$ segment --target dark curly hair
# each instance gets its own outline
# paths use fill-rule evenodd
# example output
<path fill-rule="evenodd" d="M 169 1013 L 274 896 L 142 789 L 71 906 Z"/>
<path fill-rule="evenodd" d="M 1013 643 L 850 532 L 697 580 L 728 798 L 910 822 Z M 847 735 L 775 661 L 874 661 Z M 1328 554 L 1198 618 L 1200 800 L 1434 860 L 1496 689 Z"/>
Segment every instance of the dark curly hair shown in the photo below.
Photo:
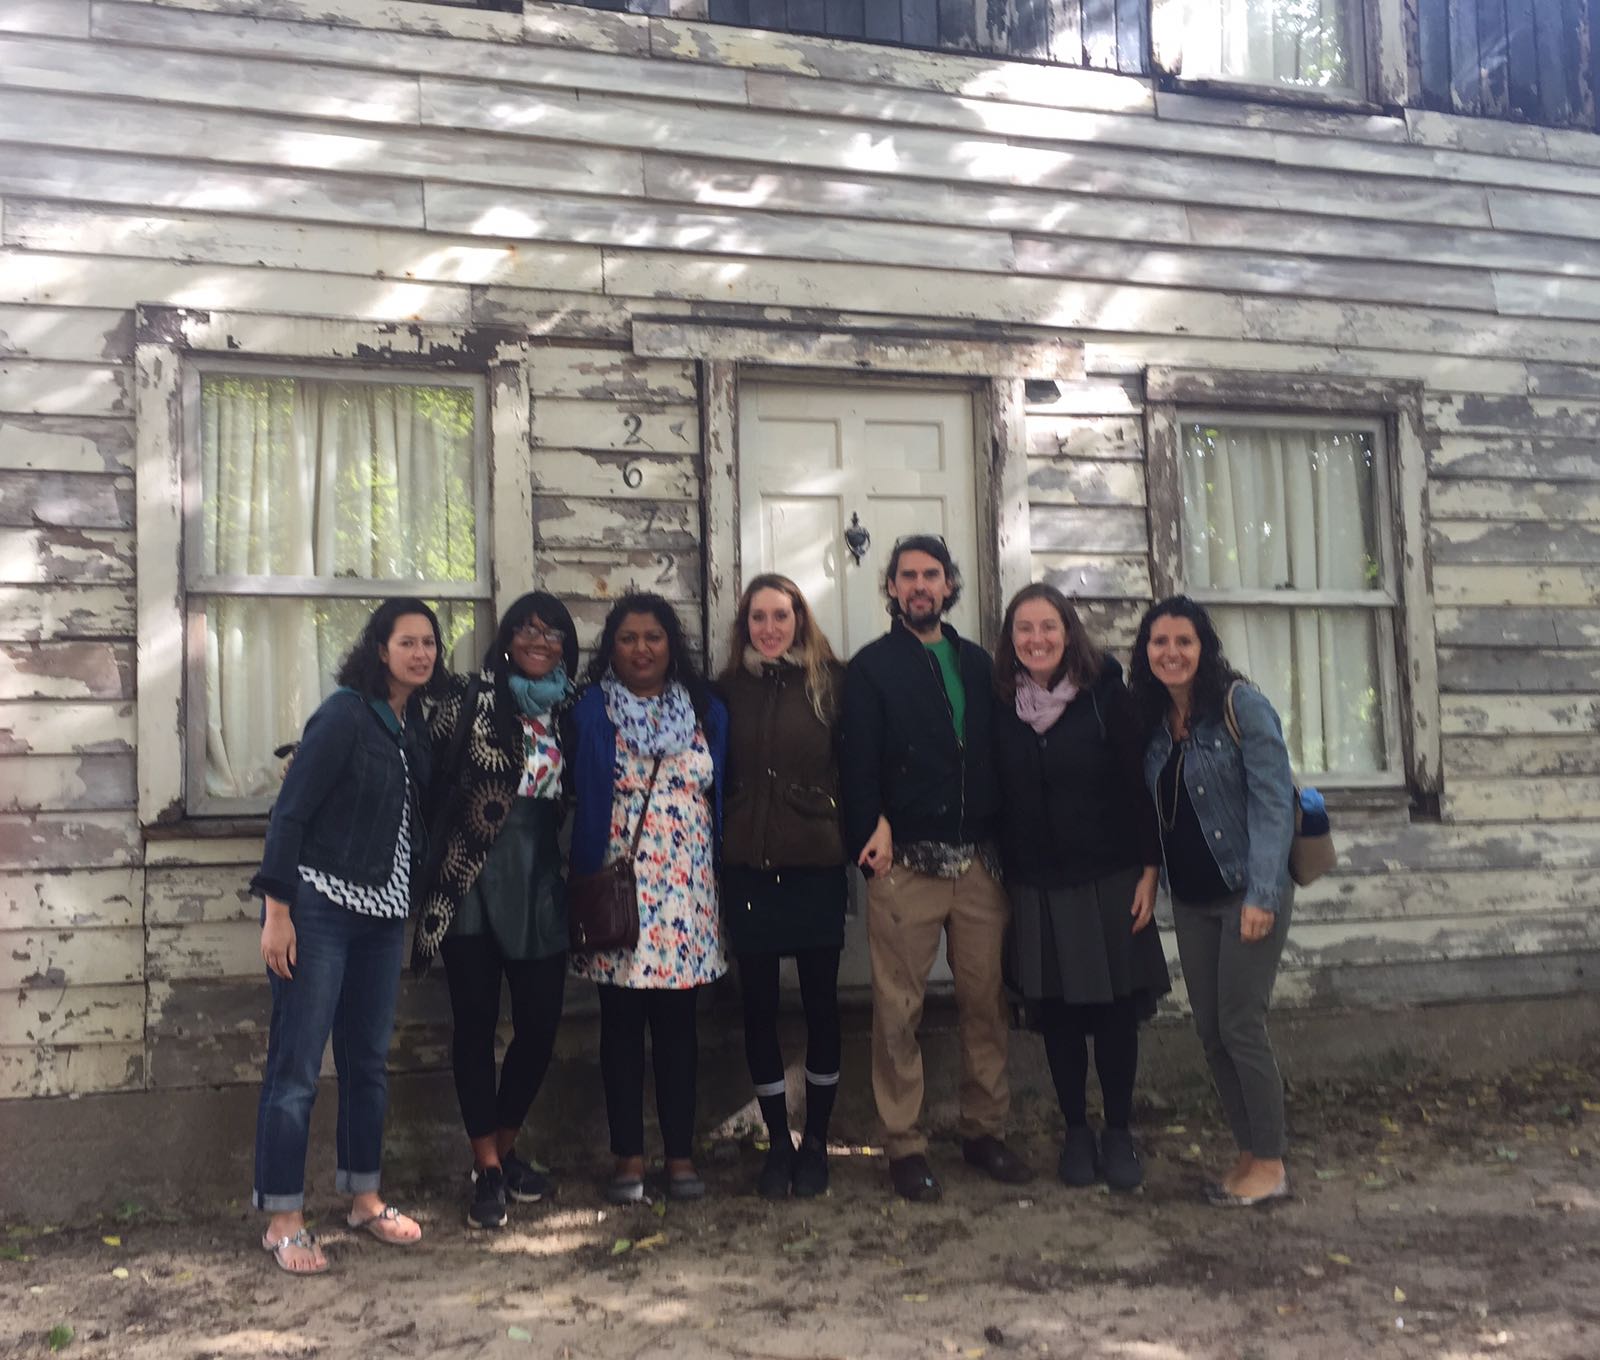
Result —
<path fill-rule="evenodd" d="M 494 639 L 484 657 L 483 668 L 498 678 L 511 672 L 511 663 L 508 655 L 513 633 L 531 618 L 536 617 L 549 627 L 563 631 L 562 663 L 568 678 L 577 684 L 579 653 L 575 625 L 568 609 L 559 599 L 545 591 L 537 590 L 522 595 L 510 604 L 500 619 Z"/>
<path fill-rule="evenodd" d="M 885 573 L 884 584 L 887 611 L 892 619 L 898 619 L 902 613 L 901 607 L 892 590 L 901 556 L 907 552 L 922 552 L 938 561 L 943 568 L 951 592 L 942 607 L 941 613 L 948 614 L 961 598 L 962 578 L 944 539 L 935 534 L 912 534 L 897 540 L 892 548 Z"/>
<path fill-rule="evenodd" d="M 1231 665 L 1223 653 L 1220 638 L 1206 609 L 1187 595 L 1175 595 L 1151 605 L 1141 619 L 1132 651 L 1129 683 L 1140 725 L 1146 739 L 1165 719 L 1173 703 L 1165 685 L 1152 674 L 1147 650 L 1155 621 L 1167 617 L 1186 619 L 1193 625 L 1200 643 L 1200 657 L 1191 690 L 1190 716 L 1219 716 L 1223 711 L 1229 686 L 1246 678 Z"/>
<path fill-rule="evenodd" d="M 1099 679 L 1103 664 L 1103 656 L 1068 598 L 1056 587 L 1043 581 L 1025 586 L 1012 598 L 1005 612 L 994 657 L 993 686 L 996 693 L 1006 703 L 1014 702 L 1018 677 L 1023 669 L 1016 652 L 1012 632 L 1016 613 L 1022 605 L 1033 600 L 1044 600 L 1054 608 L 1062 621 L 1065 637 L 1063 658 L 1049 681 L 1052 688 L 1068 676 L 1080 689 L 1092 686 Z"/>
<path fill-rule="evenodd" d="M 372 613 L 336 673 L 336 683 L 371 698 L 389 700 L 390 672 L 379 651 L 388 643 L 400 618 L 413 614 L 425 616 L 432 628 L 437 646 L 435 667 L 429 679 L 419 690 L 420 694 L 439 695 L 446 691 L 446 673 L 443 665 L 444 645 L 439 622 L 433 609 L 419 599 L 411 597 L 398 597 L 384 600 Z"/>
<path fill-rule="evenodd" d="M 587 670 L 587 680 L 596 684 L 610 668 L 617 633 L 624 618 L 631 614 L 648 614 L 655 618 L 666 634 L 669 648 L 668 681 L 680 682 L 688 693 L 698 718 L 704 723 L 711 698 L 710 686 L 695 664 L 688 650 L 683 625 L 674 607 L 660 595 L 647 592 L 634 592 L 620 597 L 607 614 L 601 636 Z"/>

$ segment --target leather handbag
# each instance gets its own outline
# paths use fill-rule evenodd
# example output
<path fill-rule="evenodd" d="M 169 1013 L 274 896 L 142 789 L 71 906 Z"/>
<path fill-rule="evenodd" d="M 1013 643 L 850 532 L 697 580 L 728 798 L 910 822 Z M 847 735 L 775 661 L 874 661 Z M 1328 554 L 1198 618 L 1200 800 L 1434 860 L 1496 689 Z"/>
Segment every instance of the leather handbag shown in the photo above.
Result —
<path fill-rule="evenodd" d="M 634 865 L 642 835 L 646 816 L 661 762 L 658 755 L 652 768 L 643 805 L 626 854 L 594 873 L 569 877 L 566 890 L 570 949 L 576 953 L 632 948 L 637 944 L 640 926 Z"/>
<path fill-rule="evenodd" d="M 1335 866 L 1336 853 L 1324 799 L 1317 789 L 1294 786 L 1293 790 L 1294 808 L 1294 834 L 1291 843 L 1288 867 L 1292 881 L 1302 888 L 1311 884 Z M 1234 691 L 1241 682 L 1236 680 L 1230 685 L 1225 698 L 1225 720 L 1232 740 L 1242 749 L 1242 736 L 1234 709 Z"/>

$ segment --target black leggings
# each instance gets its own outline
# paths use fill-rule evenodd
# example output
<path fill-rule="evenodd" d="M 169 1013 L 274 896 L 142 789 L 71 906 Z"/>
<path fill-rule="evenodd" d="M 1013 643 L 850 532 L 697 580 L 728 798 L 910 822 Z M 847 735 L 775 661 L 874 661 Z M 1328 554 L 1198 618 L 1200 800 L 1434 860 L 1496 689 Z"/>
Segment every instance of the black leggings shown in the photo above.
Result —
<path fill-rule="evenodd" d="M 633 989 L 598 983 L 601 1022 L 600 1057 L 612 1152 L 615 1157 L 635 1157 L 644 1155 L 643 1101 L 645 1031 L 649 1026 L 658 1118 L 667 1159 L 688 1159 L 692 1156 L 696 1103 L 697 1053 L 696 1012 L 698 990 Z"/>
<path fill-rule="evenodd" d="M 1093 1037 L 1095 1066 L 1102 1092 L 1106 1126 L 1125 1129 L 1130 1122 L 1138 1056 L 1138 1013 L 1134 997 L 1125 997 L 1104 1004 L 1072 1005 L 1055 998 L 1039 1001 L 1039 1014 L 1048 1060 L 1061 1109 L 1069 1126 L 1087 1124 L 1086 1087 L 1088 1064 L 1086 1040 Z"/>
<path fill-rule="evenodd" d="M 738 960 L 743 1002 L 745 1049 L 751 1077 L 758 1091 L 784 1082 L 784 1064 L 778 1036 L 780 954 L 764 953 L 740 953 Z M 837 1078 L 841 1052 L 841 1028 L 836 986 L 842 951 L 835 948 L 819 948 L 795 952 L 802 1002 L 807 1026 L 806 1069 L 808 1078 Z"/>
<path fill-rule="evenodd" d="M 548 1069 L 562 1012 L 566 967 L 565 953 L 531 961 L 503 959 L 492 935 L 446 936 L 441 946 L 453 1014 L 452 1063 L 459 1104 L 469 1138 L 476 1139 L 521 1127 Z M 509 982 L 514 1033 L 496 1083 L 495 1041 L 499 1015 L 502 972 Z"/>

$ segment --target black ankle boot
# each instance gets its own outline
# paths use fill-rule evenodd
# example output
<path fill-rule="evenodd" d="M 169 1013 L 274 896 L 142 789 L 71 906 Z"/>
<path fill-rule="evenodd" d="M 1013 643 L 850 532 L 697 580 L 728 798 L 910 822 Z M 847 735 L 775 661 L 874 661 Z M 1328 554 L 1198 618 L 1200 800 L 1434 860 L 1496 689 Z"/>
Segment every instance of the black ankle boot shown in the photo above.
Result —
<path fill-rule="evenodd" d="M 795 1197 L 800 1198 L 816 1197 L 825 1194 L 828 1188 L 829 1178 L 826 1144 L 824 1140 L 808 1134 L 802 1141 L 793 1161 L 792 1172 L 792 1186 Z"/>

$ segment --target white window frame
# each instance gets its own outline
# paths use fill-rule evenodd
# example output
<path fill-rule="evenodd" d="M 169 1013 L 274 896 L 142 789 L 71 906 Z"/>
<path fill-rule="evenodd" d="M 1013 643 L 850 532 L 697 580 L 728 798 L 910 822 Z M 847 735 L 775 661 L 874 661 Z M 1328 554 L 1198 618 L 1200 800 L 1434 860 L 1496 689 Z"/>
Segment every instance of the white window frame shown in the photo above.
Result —
<path fill-rule="evenodd" d="M 1229 96 L 1318 106 L 1334 109 L 1368 110 L 1401 100 L 1407 79 L 1402 0 L 1350 0 L 1350 59 L 1352 78 L 1350 85 L 1333 87 L 1302 86 L 1285 81 L 1265 81 L 1208 74 L 1197 77 L 1183 72 L 1182 34 L 1174 23 L 1164 23 L 1161 14 L 1166 0 L 1151 0 L 1152 72 L 1174 88 L 1197 93 L 1213 92 Z"/>
<path fill-rule="evenodd" d="M 1373 432 L 1377 436 L 1374 510 L 1382 585 L 1371 591 L 1262 591 L 1196 590 L 1189 593 L 1206 605 L 1355 609 L 1387 614 L 1388 628 L 1379 623 L 1379 664 L 1387 769 L 1370 772 L 1303 771 L 1322 788 L 1398 792 L 1406 789 L 1430 797 L 1439 791 L 1439 697 L 1432 601 L 1427 569 L 1425 514 L 1426 460 L 1422 442 L 1421 385 L 1370 380 L 1152 369 L 1147 374 L 1147 446 L 1152 580 L 1157 597 L 1184 591 L 1184 522 L 1180 477 L 1184 426 L 1194 421 L 1234 428 L 1347 429 Z"/>
<path fill-rule="evenodd" d="M 528 344 L 503 330 L 435 325 L 393 325 L 296 317 L 190 312 L 180 308 L 150 305 L 137 311 L 135 352 L 136 388 L 137 729 L 138 812 L 146 833 L 253 834 L 260 829 L 265 809 L 258 800 L 217 799 L 204 793 L 204 739 L 203 660 L 204 600 L 228 593 L 348 599 L 403 593 L 427 598 L 480 601 L 484 616 L 507 603 L 504 582 L 523 583 L 533 578 L 531 420 Z M 475 391 L 475 498 L 478 508 L 477 579 L 470 583 L 275 577 L 201 577 L 191 570 L 198 562 L 200 382 L 209 373 L 414 385 L 471 386 Z"/>
<path fill-rule="evenodd" d="M 427 581 L 405 578 L 204 575 L 200 569 L 204 491 L 201 482 L 202 385 L 206 375 L 244 378 L 283 378 L 390 386 L 456 388 L 473 394 L 473 492 L 475 525 L 489 525 L 488 404 L 484 375 L 398 366 L 389 368 L 331 366 L 325 361 L 296 363 L 238 361 L 215 355 L 194 356 L 184 365 L 182 445 L 185 643 L 185 735 L 187 811 L 195 817 L 264 815 L 271 810 L 271 795 L 248 798 L 217 797 L 205 789 L 207 712 L 205 699 L 206 607 L 209 600 L 230 598 L 377 599 L 399 595 L 475 604 L 479 634 L 486 624 L 492 591 L 488 534 L 476 533 L 475 578 L 471 581 Z"/>
<path fill-rule="evenodd" d="M 1405 772 L 1400 727 L 1397 614 L 1399 602 L 1395 553 L 1395 525 L 1389 474 L 1390 456 L 1385 422 L 1371 417 L 1335 413 L 1317 417 L 1298 412 L 1259 413 L 1180 407 L 1176 413 L 1180 441 L 1186 428 L 1199 423 L 1223 429 L 1316 430 L 1367 433 L 1373 437 L 1376 464 L 1373 482 L 1373 512 L 1382 584 L 1378 590 L 1359 591 L 1191 588 L 1181 582 L 1179 587 L 1203 605 L 1264 610 L 1356 610 L 1376 616 L 1383 749 L 1389 762 L 1382 770 L 1342 772 L 1306 769 L 1296 771 L 1320 787 L 1378 787 L 1403 785 Z M 1178 526 L 1178 560 L 1186 561 L 1186 524 L 1180 511 Z"/>

